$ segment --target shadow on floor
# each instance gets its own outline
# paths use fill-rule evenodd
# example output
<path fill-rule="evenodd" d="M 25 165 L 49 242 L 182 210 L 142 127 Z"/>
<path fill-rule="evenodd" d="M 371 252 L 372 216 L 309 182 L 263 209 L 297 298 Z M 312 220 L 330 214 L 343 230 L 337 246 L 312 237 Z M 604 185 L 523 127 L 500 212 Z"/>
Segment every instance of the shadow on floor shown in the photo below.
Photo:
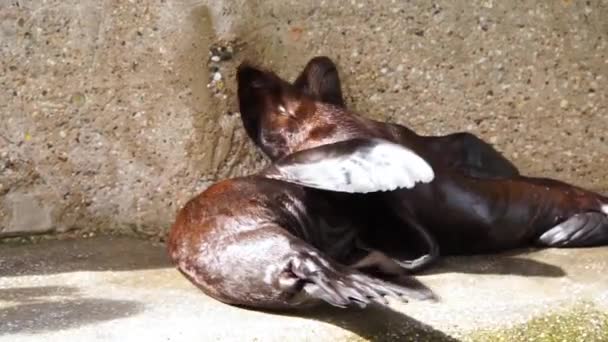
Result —
<path fill-rule="evenodd" d="M 455 273 L 480 274 L 507 275 L 532 276 L 536 276 L 557 278 L 566 276 L 567 274 L 561 267 L 544 262 L 527 258 L 524 256 L 517 256 L 524 252 L 516 251 L 506 253 L 493 255 L 482 255 L 455 257 L 447 257 L 442 259 L 435 265 L 420 273 L 420 275 L 428 274 Z"/>
<path fill-rule="evenodd" d="M 281 315 L 302 317 L 319 321 L 331 324 L 352 332 L 364 339 L 372 341 L 412 341 L 455 342 L 460 341 L 413 318 L 384 306 L 376 305 L 372 305 L 365 309 L 350 309 L 346 310 L 324 305 L 313 309 L 302 311 L 281 313 Z"/>
<path fill-rule="evenodd" d="M 131 316 L 143 311 L 144 305 L 135 301 L 101 299 L 97 298 L 88 298 L 80 296 L 77 288 L 56 286 L 34 287 L 0 289 L 0 300 L 14 302 L 11 306 L 0 308 L 0 336 L 6 334 L 24 333 L 33 334 L 48 331 L 67 329 L 100 322 Z"/>
<path fill-rule="evenodd" d="M 0 276 L 18 276 L 50 274 L 79 271 L 115 271 L 164 268 L 172 267 L 167 255 L 164 245 L 149 241 L 126 237 L 101 236 L 88 239 L 58 240 L 46 241 L 34 244 L 0 245 L 2 252 L 2 259 L 0 259 Z"/>

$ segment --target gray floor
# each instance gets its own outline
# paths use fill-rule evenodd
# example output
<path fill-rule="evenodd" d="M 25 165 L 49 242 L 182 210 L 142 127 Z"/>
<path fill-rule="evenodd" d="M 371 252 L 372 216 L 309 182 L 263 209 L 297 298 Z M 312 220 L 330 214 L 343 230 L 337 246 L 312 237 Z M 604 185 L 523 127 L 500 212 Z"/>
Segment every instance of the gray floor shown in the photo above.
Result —
<path fill-rule="evenodd" d="M 416 302 L 406 304 L 392 303 L 391 309 L 345 310 L 322 308 L 303 313 L 301 317 L 279 315 L 245 310 L 221 304 L 203 295 L 167 263 L 163 245 L 128 238 L 98 237 L 93 239 L 50 241 L 29 245 L 0 245 L 0 341 L 251 341 L 342 341 L 375 340 L 452 341 L 456 339 L 470 339 L 472 330 L 497 329 L 524 323 L 533 317 L 582 305 L 608 314 L 608 248 L 565 250 L 527 251 L 506 255 L 446 259 L 437 268 L 418 278 L 442 297 L 441 302 L 435 304 Z"/>

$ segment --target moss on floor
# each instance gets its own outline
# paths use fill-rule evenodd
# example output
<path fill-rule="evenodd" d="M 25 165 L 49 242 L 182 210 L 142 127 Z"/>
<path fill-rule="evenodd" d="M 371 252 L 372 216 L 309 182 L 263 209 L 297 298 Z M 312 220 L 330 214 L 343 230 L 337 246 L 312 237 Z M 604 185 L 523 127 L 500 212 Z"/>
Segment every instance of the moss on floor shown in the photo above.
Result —
<path fill-rule="evenodd" d="M 66 240 L 94 238 L 100 236 L 123 237 L 129 237 L 156 242 L 165 241 L 157 236 L 153 237 L 144 235 L 133 230 L 122 229 L 105 229 L 99 228 L 97 229 L 74 229 L 64 232 L 50 232 L 38 234 L 32 234 L 20 236 L 10 236 L 0 237 L 0 245 L 6 245 L 15 246 L 27 244 L 37 244 L 45 241 Z"/>
<path fill-rule="evenodd" d="M 490 330 L 476 331 L 463 340 L 477 342 L 500 342 L 498 341 L 513 342 L 523 341 L 530 342 L 583 342 L 608 341 L 608 313 L 600 311 L 589 304 L 582 304 L 569 309 L 536 317 L 524 324 L 514 326 L 510 328 L 498 330 Z"/>

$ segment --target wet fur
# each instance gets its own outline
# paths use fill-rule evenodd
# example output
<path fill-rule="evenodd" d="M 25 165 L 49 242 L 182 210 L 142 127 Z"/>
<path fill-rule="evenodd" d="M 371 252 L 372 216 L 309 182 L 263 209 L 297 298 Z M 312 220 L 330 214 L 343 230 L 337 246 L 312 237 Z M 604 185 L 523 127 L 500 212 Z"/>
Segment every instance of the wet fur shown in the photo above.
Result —
<path fill-rule="evenodd" d="M 288 309 L 309 307 L 324 301 L 338 307 L 358 306 L 363 307 L 372 302 L 386 303 L 385 296 L 424 298 L 432 298 L 432 293 L 427 288 L 408 289 L 359 272 L 346 266 L 364 258 L 368 252 L 357 248 L 357 224 L 342 209 L 327 201 L 320 191 L 254 175 L 218 182 L 190 201 L 180 210 L 168 236 L 168 250 L 171 258 L 181 272 L 207 295 L 228 304 L 260 309 Z"/>

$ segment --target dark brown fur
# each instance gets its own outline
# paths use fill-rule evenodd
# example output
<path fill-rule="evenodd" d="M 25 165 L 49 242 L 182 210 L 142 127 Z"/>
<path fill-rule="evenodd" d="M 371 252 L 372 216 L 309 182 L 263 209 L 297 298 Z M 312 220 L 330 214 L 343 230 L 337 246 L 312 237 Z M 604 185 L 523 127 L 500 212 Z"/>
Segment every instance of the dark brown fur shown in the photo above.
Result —
<path fill-rule="evenodd" d="M 281 171 L 279 164 L 274 164 L 255 175 L 225 180 L 213 185 L 191 200 L 179 212 L 168 236 L 168 253 L 178 269 L 193 283 L 209 296 L 228 304 L 267 309 L 303 308 L 324 301 L 339 307 L 355 305 L 363 307 L 371 302 L 387 303 L 383 297 L 387 295 L 399 297 L 407 295 L 418 299 L 433 298 L 432 293 L 424 287 L 414 288 L 385 282 L 377 278 L 359 272 L 355 269 L 367 265 L 381 270 L 389 269 L 391 274 L 401 276 L 402 270 L 385 256 L 385 263 L 365 262 L 372 251 L 359 248 L 359 233 L 362 228 L 356 217 L 323 191 L 296 185 L 280 179 Z M 300 165 L 320 153 L 334 153 L 340 158 L 350 152 L 342 146 L 353 147 L 349 145 L 337 144 L 297 153 L 294 157 Z M 289 158 L 280 165 L 292 165 Z"/>
<path fill-rule="evenodd" d="M 559 181 L 520 176 L 515 168 L 509 168 L 510 162 L 499 160 L 498 167 L 482 163 L 468 163 L 466 155 L 467 139 L 475 143 L 476 137 L 461 132 L 455 136 L 435 137 L 420 136 L 406 127 L 367 119 L 338 105 L 320 102 L 307 91 L 299 91 L 297 87 L 282 80 L 272 73 L 242 65 L 239 70 L 239 75 L 245 72 L 272 83 L 274 88 L 259 88 L 252 94 L 247 80 L 239 78 L 239 98 L 243 120 L 257 120 L 259 126 L 250 135 L 257 145 L 272 158 L 321 145 L 354 138 L 382 138 L 412 149 L 429 162 L 435 171 L 436 179 L 429 184 L 419 184 L 412 190 L 400 190 L 368 198 L 368 208 L 391 208 L 402 224 L 400 229 L 419 227 L 428 231 L 438 240 L 442 254 L 466 254 L 497 251 L 536 244 L 563 247 L 604 245 L 608 243 L 608 219 L 601 209 L 608 201 L 606 197 Z M 395 240 L 390 231 L 400 227 L 376 227 L 370 234 L 380 246 Z M 277 103 L 292 108 L 306 108 L 315 111 L 291 116 L 282 121 L 274 120 L 277 116 Z M 265 105 L 250 107 L 245 105 L 261 101 Z M 553 234 L 562 230 L 570 234 Z"/>

